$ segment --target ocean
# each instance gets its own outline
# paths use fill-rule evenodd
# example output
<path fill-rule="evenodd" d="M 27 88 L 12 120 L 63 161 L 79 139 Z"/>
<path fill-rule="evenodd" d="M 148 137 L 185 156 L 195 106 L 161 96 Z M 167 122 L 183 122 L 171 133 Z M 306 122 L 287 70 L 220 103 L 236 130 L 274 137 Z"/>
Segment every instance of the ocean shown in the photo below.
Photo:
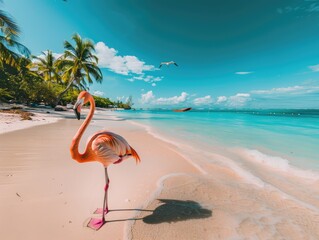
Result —
<path fill-rule="evenodd" d="M 233 154 L 238 153 L 247 153 L 256 160 L 274 168 L 286 168 L 289 166 L 295 167 L 299 169 L 319 172 L 319 110 L 234 110 L 230 111 L 222 110 L 215 111 L 209 110 L 182 112 L 177 112 L 161 110 L 140 110 L 138 111 L 122 111 L 117 113 L 121 117 L 143 125 L 150 131 L 157 136 L 173 142 L 185 144 L 199 150 L 223 154 L 228 151 Z"/>
<path fill-rule="evenodd" d="M 213 174 L 212 168 L 221 167 L 232 171 L 239 176 L 243 183 L 248 183 L 263 189 L 266 187 L 282 193 L 285 198 L 287 194 L 295 200 L 311 206 L 319 212 L 319 199 L 317 199 L 317 187 L 319 183 L 319 154 L 318 150 L 319 142 L 319 110 L 206 110 L 182 112 L 174 112 L 170 110 L 137 110 L 135 111 L 117 111 L 117 116 L 142 127 L 155 137 L 170 143 L 176 147 L 181 155 L 201 173 L 209 177 Z M 302 193 L 307 195 L 311 200 L 301 200 Z"/>

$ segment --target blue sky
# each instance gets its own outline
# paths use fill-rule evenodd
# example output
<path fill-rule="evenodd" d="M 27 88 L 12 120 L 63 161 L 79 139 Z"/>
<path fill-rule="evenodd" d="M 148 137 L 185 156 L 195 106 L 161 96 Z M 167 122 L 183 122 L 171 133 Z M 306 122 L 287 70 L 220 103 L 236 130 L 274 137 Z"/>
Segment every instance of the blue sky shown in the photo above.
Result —
<path fill-rule="evenodd" d="M 36 56 L 48 49 L 59 55 L 63 52 L 63 42 L 71 39 L 72 33 L 78 33 L 84 38 L 89 38 L 95 43 L 100 66 L 103 72 L 104 79 L 102 84 L 94 84 L 90 86 L 90 92 L 114 99 L 125 99 L 131 94 L 136 107 L 159 107 L 174 108 L 183 106 L 221 108 L 319 108 L 319 0 L 258 0 L 254 1 L 222 0 L 172 1 L 164 0 L 158 1 L 134 0 L 66 0 L 4 0 L 0 7 L 11 14 L 22 30 L 21 40 Z M 158 68 L 160 61 L 175 61 L 180 65 Z"/>

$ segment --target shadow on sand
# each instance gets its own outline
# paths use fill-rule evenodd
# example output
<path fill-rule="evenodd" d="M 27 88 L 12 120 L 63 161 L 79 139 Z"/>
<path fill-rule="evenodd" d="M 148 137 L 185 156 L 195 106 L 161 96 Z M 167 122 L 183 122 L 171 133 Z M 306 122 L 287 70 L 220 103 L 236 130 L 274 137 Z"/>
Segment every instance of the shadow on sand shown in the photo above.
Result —
<path fill-rule="evenodd" d="M 143 220 L 144 223 L 149 224 L 157 224 L 166 222 L 169 223 L 173 222 L 184 221 L 192 219 L 197 219 L 208 218 L 212 216 L 212 210 L 207 209 L 203 208 L 200 204 L 194 201 L 187 200 L 187 201 L 167 199 L 158 199 L 161 205 L 153 210 L 135 209 L 115 209 L 110 211 L 137 211 L 150 212 L 151 214 L 146 216 L 142 218 L 136 218 L 122 219 L 107 221 L 109 222 L 113 222 L 135 220 Z"/>

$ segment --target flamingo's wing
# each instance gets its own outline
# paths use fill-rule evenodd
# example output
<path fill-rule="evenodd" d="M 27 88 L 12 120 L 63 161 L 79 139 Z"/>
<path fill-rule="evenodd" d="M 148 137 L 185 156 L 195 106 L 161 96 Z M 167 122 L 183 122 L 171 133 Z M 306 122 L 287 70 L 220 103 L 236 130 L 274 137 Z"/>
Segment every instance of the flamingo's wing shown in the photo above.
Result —
<path fill-rule="evenodd" d="M 111 134 L 107 132 L 103 132 L 105 133 L 99 133 L 98 137 L 97 135 L 96 137 L 92 143 L 92 149 L 95 153 L 97 157 L 100 162 L 111 163 L 116 162 L 114 161 L 120 160 L 119 159 L 123 152 L 124 154 L 126 149 L 125 144 L 124 144 Z"/>
<path fill-rule="evenodd" d="M 108 165 L 113 163 L 119 160 L 119 156 L 116 153 L 111 147 L 107 139 L 102 139 L 104 138 L 99 137 L 92 142 L 92 149 L 94 152 L 97 158 L 96 160 L 100 162 L 105 165 Z"/>
<path fill-rule="evenodd" d="M 92 143 L 92 149 L 95 153 L 98 159 L 97 160 L 102 163 L 105 164 L 111 164 L 118 161 L 118 160 L 123 159 L 130 156 L 132 153 L 131 148 L 124 138 L 118 135 L 111 132 L 101 132 L 96 135 L 96 136 L 93 142 Z"/>

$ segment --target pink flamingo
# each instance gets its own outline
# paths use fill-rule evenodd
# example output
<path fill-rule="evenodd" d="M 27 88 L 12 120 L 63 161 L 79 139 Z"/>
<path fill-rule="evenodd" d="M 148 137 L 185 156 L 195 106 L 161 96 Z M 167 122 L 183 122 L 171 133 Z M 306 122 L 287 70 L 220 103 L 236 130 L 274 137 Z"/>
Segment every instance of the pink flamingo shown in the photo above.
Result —
<path fill-rule="evenodd" d="M 73 139 L 70 148 L 70 152 L 73 159 L 80 163 L 96 161 L 102 163 L 105 169 L 105 178 L 106 184 L 104 190 L 105 191 L 102 212 L 102 219 L 96 218 L 91 218 L 87 226 L 98 231 L 105 223 L 105 214 L 109 212 L 107 194 L 110 181 L 108 176 L 107 167 L 112 164 L 116 164 L 121 162 L 131 156 L 135 158 L 137 164 L 141 161 L 137 153 L 127 142 L 123 137 L 114 133 L 106 131 L 100 131 L 96 133 L 90 138 L 88 140 L 85 151 L 84 153 L 79 153 L 78 147 L 82 136 L 94 115 L 95 107 L 95 102 L 92 96 L 87 91 L 82 91 L 78 96 L 77 101 L 74 106 L 74 111 L 79 121 L 80 119 L 80 114 L 82 106 L 88 102 L 90 102 L 90 110 L 88 115 L 78 130 Z"/>

